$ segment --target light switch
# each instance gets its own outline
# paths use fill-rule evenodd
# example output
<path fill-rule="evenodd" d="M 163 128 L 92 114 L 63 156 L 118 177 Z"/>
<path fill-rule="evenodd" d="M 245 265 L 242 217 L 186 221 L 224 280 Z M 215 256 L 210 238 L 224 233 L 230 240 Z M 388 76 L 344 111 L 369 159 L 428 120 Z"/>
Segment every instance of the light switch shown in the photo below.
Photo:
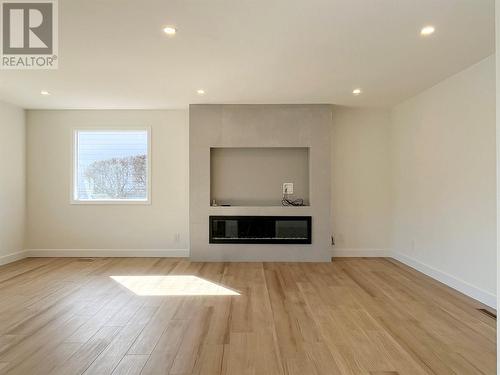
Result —
<path fill-rule="evenodd" d="M 285 183 L 283 183 L 283 194 L 293 194 L 293 188 L 294 184 L 289 182 Z"/>

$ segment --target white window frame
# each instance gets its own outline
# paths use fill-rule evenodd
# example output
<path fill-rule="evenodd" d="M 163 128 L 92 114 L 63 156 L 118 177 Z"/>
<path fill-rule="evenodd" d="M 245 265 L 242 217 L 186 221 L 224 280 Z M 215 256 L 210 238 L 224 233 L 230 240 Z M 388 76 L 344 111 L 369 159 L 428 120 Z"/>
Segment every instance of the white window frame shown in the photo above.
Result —
<path fill-rule="evenodd" d="M 151 126 L 139 126 L 129 127 L 131 126 L 111 127 L 107 127 L 83 127 L 73 128 L 71 146 L 72 153 L 70 195 L 70 204 L 79 205 L 131 205 L 151 205 L 151 200 L 152 171 L 151 164 L 152 166 L 151 141 Z M 147 199 L 100 199 L 86 200 L 78 199 L 76 190 L 77 182 L 78 158 L 78 133 L 87 131 L 98 132 L 108 132 L 147 131 L 147 183 Z"/>

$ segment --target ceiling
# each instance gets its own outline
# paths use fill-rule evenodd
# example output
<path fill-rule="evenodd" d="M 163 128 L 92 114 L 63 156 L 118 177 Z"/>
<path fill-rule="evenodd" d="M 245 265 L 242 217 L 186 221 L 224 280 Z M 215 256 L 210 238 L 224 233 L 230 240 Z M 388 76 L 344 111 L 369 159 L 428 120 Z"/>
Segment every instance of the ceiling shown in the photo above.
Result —
<path fill-rule="evenodd" d="M 455 73 L 494 53 L 494 0 L 182 0 L 59 0 L 59 69 L 52 71 L 0 71 L 0 99 L 29 108 L 141 108 L 145 109 L 184 108 L 193 103 L 329 103 L 360 106 L 392 106 Z M 420 37 L 420 29 L 427 24 L 435 25 L 436 32 L 428 37 Z M 178 30 L 176 37 L 167 37 L 162 30 L 165 25 L 174 25 Z M 362 87 L 363 95 L 353 96 L 352 89 Z M 204 96 L 197 95 L 196 90 L 202 88 L 207 91 Z M 41 90 L 50 91 L 50 96 L 39 95 Z"/>

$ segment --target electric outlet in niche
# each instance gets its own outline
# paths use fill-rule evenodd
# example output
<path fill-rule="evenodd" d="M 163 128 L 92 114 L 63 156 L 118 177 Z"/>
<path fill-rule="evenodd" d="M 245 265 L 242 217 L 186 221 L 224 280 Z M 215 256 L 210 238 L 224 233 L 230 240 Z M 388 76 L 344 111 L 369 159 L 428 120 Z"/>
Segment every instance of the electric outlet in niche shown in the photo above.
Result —
<path fill-rule="evenodd" d="M 283 194 L 289 194 L 287 195 L 293 194 L 294 186 L 294 184 L 290 182 L 285 182 L 287 183 L 283 183 Z"/>

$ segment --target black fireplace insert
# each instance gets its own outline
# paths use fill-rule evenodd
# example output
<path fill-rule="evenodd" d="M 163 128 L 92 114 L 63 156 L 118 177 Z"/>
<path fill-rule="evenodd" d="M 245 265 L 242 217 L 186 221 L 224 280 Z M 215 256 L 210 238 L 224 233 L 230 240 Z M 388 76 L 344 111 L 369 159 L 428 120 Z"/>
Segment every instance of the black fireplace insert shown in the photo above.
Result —
<path fill-rule="evenodd" d="M 238 243 L 251 244 L 311 244 L 311 216 L 209 216 L 209 243 L 218 244 L 234 244 Z"/>

